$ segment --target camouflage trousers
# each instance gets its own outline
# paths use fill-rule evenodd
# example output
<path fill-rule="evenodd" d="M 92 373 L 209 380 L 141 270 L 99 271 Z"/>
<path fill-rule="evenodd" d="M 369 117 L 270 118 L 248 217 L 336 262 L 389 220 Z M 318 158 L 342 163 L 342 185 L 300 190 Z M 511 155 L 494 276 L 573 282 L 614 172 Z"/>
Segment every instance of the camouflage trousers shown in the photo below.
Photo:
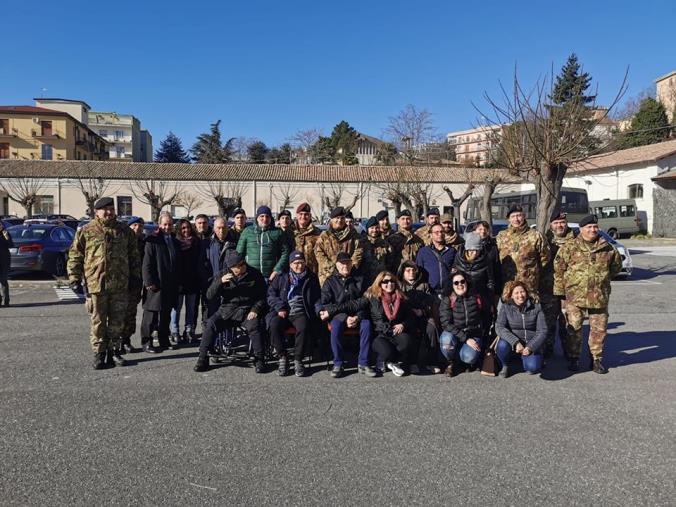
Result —
<path fill-rule="evenodd" d="M 566 354 L 569 359 L 576 359 L 580 357 L 582 341 L 582 328 L 585 312 L 589 317 L 590 328 L 589 341 L 589 349 L 591 354 L 594 359 L 602 359 L 604 344 L 607 333 L 608 317 L 607 308 L 596 309 L 579 307 L 568 303 L 566 307 L 566 314 L 568 323 L 567 327 Z"/>
<path fill-rule="evenodd" d="M 142 294 L 141 290 L 136 290 L 132 291 L 129 291 L 127 295 L 127 306 L 124 319 L 124 326 L 121 335 L 124 343 L 129 343 L 129 339 L 136 332 L 137 310 L 138 306 L 142 298 Z"/>
<path fill-rule="evenodd" d="M 126 292 L 116 292 L 110 293 L 104 292 L 96 294 L 90 294 L 86 301 L 87 310 L 90 314 L 91 321 L 90 344 L 94 352 L 104 352 L 120 346 L 120 337 L 124 327 L 127 308 L 127 298 L 128 296 Z"/>
<path fill-rule="evenodd" d="M 567 340 L 567 324 L 565 315 L 561 312 L 561 300 L 556 298 L 552 299 L 548 299 L 543 298 L 541 303 L 547 327 L 547 334 L 543 348 L 543 355 L 550 358 L 554 352 L 558 325 L 558 334 L 562 349 L 567 354 L 566 346 Z"/>

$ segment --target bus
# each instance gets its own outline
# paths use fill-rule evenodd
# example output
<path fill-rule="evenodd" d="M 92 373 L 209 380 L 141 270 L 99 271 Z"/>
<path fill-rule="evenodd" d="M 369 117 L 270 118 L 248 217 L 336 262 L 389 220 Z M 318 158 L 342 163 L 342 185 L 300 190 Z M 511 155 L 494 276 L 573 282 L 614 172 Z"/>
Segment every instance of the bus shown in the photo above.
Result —
<path fill-rule="evenodd" d="M 496 193 L 491 197 L 492 215 L 494 220 L 503 220 L 509 208 L 513 205 L 518 204 L 522 206 L 527 219 L 533 222 L 536 218 L 537 210 L 537 199 L 536 190 L 517 191 L 505 193 Z M 586 189 L 563 187 L 561 191 L 561 210 L 567 213 L 569 222 L 576 222 L 589 213 L 589 203 Z M 480 211 L 481 197 L 471 197 L 469 201 L 464 215 L 465 223 L 480 220 Z"/>

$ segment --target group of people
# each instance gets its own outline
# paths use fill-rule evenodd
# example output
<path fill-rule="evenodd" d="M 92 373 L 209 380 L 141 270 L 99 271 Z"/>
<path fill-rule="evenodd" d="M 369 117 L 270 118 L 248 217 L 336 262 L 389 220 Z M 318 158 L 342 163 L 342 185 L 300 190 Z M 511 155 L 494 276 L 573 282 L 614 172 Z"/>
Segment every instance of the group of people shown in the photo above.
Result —
<path fill-rule="evenodd" d="M 303 359 L 316 344 L 326 344 L 332 355 L 331 377 L 343 377 L 347 363 L 346 345 L 353 339 L 357 349 L 357 371 L 372 378 L 389 370 L 396 376 L 437 372 L 451 377 L 462 371 L 481 367 L 491 353 L 499 357 L 499 376 L 508 377 L 513 358 L 519 357 L 526 373 L 538 373 L 554 352 L 555 337 L 558 333 L 570 370 L 579 370 L 583 317 L 590 315 L 590 368 L 597 373 L 608 372 L 602 361 L 607 324 L 610 281 L 622 266 L 618 252 L 599 236 L 596 217 L 590 214 L 581 221 L 578 235 L 568 227 L 565 213 L 554 212 L 546 236 L 529 227 L 520 205 L 508 211 L 509 228 L 492 238 L 489 223 L 482 222 L 462 238 L 453 228 L 452 217 L 428 210 L 425 225 L 414 232 L 411 211 L 398 212 L 396 232 L 384 210 L 369 219 L 360 235 L 343 207 L 332 209 L 327 229 L 322 231 L 313 223 L 311 206 L 304 202 L 295 209 L 295 221 L 288 210 L 279 213 L 276 225 L 269 207 L 259 206 L 253 224 L 247 227 L 245 210 L 235 209 L 231 226 L 225 218 L 216 218 L 211 229 L 207 216 L 198 215 L 193 223 L 161 214 L 158 232 L 144 239 L 141 218 L 127 225 L 116 220 L 112 198 L 102 198 L 95 204 L 96 218 L 76 234 L 68 259 L 69 282 L 74 290 L 86 290 L 91 320 L 91 341 L 96 369 L 125 364 L 124 354 L 135 351 L 130 340 L 135 331 L 137 305 L 142 301 L 141 347 L 152 354 L 197 341 L 196 328 L 200 319 L 202 332 L 195 371 L 207 371 L 215 342 L 225 329 L 242 328 L 250 340 L 255 372 L 266 372 L 267 348 L 272 347 L 280 375 L 305 376 Z M 155 348 L 152 333 L 156 332 L 159 346 Z M 183 333 L 178 325 L 183 313 Z"/>

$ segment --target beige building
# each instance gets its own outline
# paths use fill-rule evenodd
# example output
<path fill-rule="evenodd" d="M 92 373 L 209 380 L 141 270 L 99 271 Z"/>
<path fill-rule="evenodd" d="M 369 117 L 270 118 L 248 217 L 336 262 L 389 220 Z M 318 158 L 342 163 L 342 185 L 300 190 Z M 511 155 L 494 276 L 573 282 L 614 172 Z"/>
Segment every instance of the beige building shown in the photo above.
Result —
<path fill-rule="evenodd" d="M 82 116 L 74 106 L 70 112 L 56 110 L 39 106 L 0 106 L 0 159 L 21 160 L 105 160 L 108 155 L 105 141 L 80 120 Z M 42 102 L 41 98 L 35 102 Z"/>
<path fill-rule="evenodd" d="M 461 131 L 451 132 L 446 135 L 448 143 L 455 147 L 455 153 L 456 161 L 467 165 L 478 166 L 485 166 L 493 161 L 495 150 L 500 140 L 503 126 L 495 126 L 491 127 L 485 126 Z"/>
<path fill-rule="evenodd" d="M 109 158 L 138 162 L 151 162 L 153 157 L 152 138 L 147 130 L 141 129 L 141 122 L 132 115 L 113 112 L 93 112 L 88 113 L 88 122 L 90 127 L 109 143 Z"/>
<path fill-rule="evenodd" d="M 669 72 L 670 73 L 655 80 L 656 84 L 656 97 L 658 101 L 664 105 L 669 121 L 673 123 L 674 119 L 674 114 L 676 107 L 676 71 Z"/>

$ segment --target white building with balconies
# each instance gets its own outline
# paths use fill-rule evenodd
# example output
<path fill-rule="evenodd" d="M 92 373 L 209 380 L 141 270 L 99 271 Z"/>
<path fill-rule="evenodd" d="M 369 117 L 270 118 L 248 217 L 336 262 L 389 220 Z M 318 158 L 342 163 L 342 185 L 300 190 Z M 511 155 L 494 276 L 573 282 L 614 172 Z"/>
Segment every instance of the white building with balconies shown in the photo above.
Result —
<path fill-rule="evenodd" d="M 152 146 L 152 138 L 147 130 L 142 130 L 140 121 L 132 115 L 120 114 L 113 112 L 98 112 L 90 111 L 88 117 L 88 126 L 109 143 L 109 159 L 114 160 L 125 160 L 137 162 L 152 162 L 153 153 Z"/>

